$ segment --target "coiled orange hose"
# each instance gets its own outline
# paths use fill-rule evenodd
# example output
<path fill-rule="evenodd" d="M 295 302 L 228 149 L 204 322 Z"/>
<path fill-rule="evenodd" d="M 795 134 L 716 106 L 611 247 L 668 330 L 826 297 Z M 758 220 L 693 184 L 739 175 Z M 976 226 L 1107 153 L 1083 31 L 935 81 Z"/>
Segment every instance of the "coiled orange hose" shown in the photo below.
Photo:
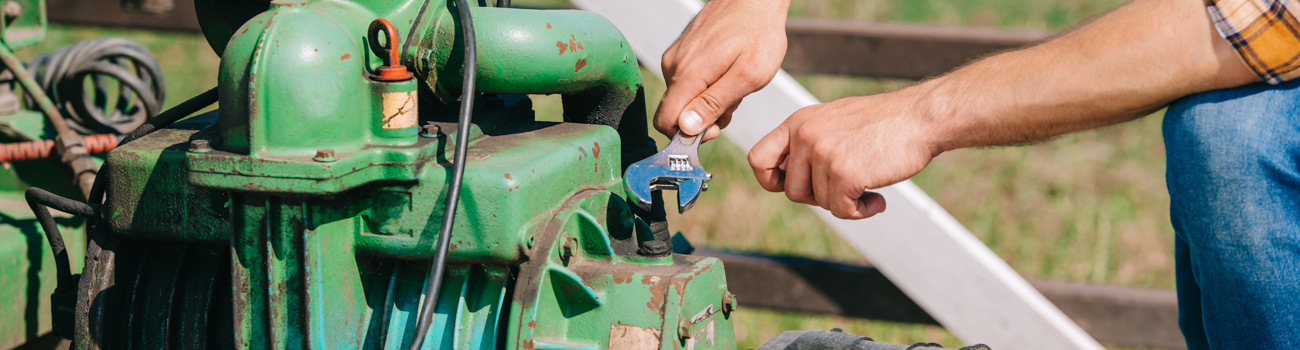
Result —
<path fill-rule="evenodd" d="M 54 140 L 39 140 L 34 141 L 0 144 L 0 162 L 10 162 L 48 159 L 53 154 Z M 118 140 L 117 135 L 111 134 L 98 134 L 84 137 L 85 147 L 89 154 L 102 154 L 112 150 L 117 146 Z"/>

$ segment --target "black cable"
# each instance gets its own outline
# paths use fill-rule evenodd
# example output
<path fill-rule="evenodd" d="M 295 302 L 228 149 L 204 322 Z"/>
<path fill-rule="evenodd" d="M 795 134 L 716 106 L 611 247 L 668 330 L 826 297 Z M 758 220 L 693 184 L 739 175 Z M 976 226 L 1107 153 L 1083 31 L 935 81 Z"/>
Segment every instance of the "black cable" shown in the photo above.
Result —
<path fill-rule="evenodd" d="M 117 146 L 117 148 L 169 125 L 217 102 L 218 98 L 218 88 L 215 87 L 175 106 L 150 119 L 122 137 Z M 108 173 L 100 171 L 93 183 L 88 197 L 89 203 L 102 204 Z"/>
<path fill-rule="evenodd" d="M 399 52 L 403 53 L 407 53 L 410 45 L 419 27 L 420 23 L 424 16 L 425 11 L 430 1 L 428 0 L 423 1 L 419 10 L 411 26 Z M 390 42 L 389 47 L 394 46 Z M 399 64 L 401 63 L 395 62 L 392 64 Z"/>
<path fill-rule="evenodd" d="M 33 187 L 26 190 L 25 197 L 31 209 L 35 215 L 50 244 L 56 266 L 56 289 L 63 290 L 67 288 L 75 288 L 75 285 L 69 285 L 71 276 L 70 264 L 65 245 L 60 231 L 55 222 L 48 208 L 54 208 L 67 213 L 84 217 L 93 217 L 98 215 L 95 207 L 88 203 L 78 201 L 59 196 L 43 189 Z"/>
<path fill-rule="evenodd" d="M 140 125 L 147 119 L 160 112 L 165 96 L 165 85 L 156 58 L 141 44 L 127 39 L 110 37 L 83 41 L 63 47 L 52 53 L 35 57 L 29 64 L 34 78 L 49 95 L 52 101 L 63 110 L 71 128 L 83 134 L 105 133 L 122 134 Z M 119 83 L 113 110 L 108 110 L 110 92 L 107 83 L 108 77 Z M 84 84 L 87 77 L 91 78 L 94 94 L 88 94 Z"/>
<path fill-rule="evenodd" d="M 466 0 L 455 0 L 461 23 L 465 46 L 464 57 L 462 93 L 452 176 L 433 262 L 428 276 L 426 293 L 419 315 L 415 336 L 408 349 L 417 350 L 421 348 L 425 337 L 430 326 L 439 295 L 446 263 L 446 258 L 457 207 L 465 166 L 476 86 L 477 53 L 475 32 L 469 7 Z"/>

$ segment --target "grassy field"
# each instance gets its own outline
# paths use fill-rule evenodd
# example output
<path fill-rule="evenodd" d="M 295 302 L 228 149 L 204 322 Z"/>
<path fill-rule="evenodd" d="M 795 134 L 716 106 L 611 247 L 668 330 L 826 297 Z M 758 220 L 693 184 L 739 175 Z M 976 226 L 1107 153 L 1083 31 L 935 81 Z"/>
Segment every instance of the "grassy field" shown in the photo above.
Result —
<path fill-rule="evenodd" d="M 1163 180 L 1164 162 L 1158 115 L 1119 126 L 1072 135 L 1029 147 L 964 150 L 944 154 L 913 180 L 1021 274 L 1120 284 L 1173 287 L 1172 232 L 1167 215 L 1168 199 Z M 868 264 L 833 233 L 805 207 L 788 202 L 783 195 L 764 192 L 753 180 L 743 151 L 724 141 L 707 143 L 701 150 L 703 161 L 715 175 L 711 190 L 688 214 L 672 217 L 672 225 L 700 247 L 805 256 Z M 791 16 L 1060 30 L 1117 5 L 1117 0 L 796 0 Z M 218 59 L 200 35 L 51 26 L 46 43 L 18 52 L 25 59 L 77 40 L 108 35 L 129 37 L 143 43 L 159 57 L 168 82 L 168 106 L 215 86 Z M 742 306 L 736 317 L 740 347 L 753 348 L 783 330 L 840 328 L 897 344 L 933 340 L 950 346 L 961 343 L 940 327 L 892 324 L 885 322 L 762 311 Z M 822 101 L 907 87 L 912 82 L 802 75 L 797 79 Z M 656 105 L 664 85 L 650 77 L 646 83 L 650 108 Z M 556 97 L 537 97 L 541 115 L 559 111 Z M 563 3 L 555 0 L 515 1 L 519 3 Z"/>

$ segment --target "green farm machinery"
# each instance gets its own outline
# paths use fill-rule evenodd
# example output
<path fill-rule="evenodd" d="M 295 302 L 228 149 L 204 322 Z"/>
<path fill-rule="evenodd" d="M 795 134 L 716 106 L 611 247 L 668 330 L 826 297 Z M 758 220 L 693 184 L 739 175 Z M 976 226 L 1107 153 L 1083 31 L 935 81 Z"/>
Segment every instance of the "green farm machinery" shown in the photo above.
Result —
<path fill-rule="evenodd" d="M 148 51 L 111 39 L 80 44 L 24 65 L 11 50 L 41 40 L 46 25 L 42 0 L 4 1 L 3 73 L 0 77 L 0 158 L 0 232 L 0 257 L 10 262 L 0 273 L 0 347 L 17 346 L 51 330 L 79 349 L 169 348 L 566 349 L 735 349 L 732 316 L 736 304 L 718 259 L 673 253 L 662 200 L 656 191 L 650 206 L 631 200 L 623 170 L 658 151 L 648 134 L 640 69 L 628 43 L 612 24 L 594 13 L 568 10 L 528 10 L 451 0 L 194 1 L 205 38 L 222 59 L 217 87 L 160 112 L 162 81 Z M 539 122 L 528 95 L 561 94 L 564 122 Z M 863 344 L 879 344 L 839 333 L 816 337 Z M 167 8 L 152 1 L 126 1 L 126 6 Z M 116 88 L 104 89 L 101 76 L 117 77 Z"/>

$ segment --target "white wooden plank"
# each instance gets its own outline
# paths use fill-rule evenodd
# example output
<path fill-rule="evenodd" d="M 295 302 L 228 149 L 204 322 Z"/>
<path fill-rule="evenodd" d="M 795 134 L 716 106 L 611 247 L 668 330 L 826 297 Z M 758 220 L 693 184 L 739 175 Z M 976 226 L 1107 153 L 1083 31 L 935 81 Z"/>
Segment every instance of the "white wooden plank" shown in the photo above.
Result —
<path fill-rule="evenodd" d="M 851 221 L 837 219 L 825 210 L 814 208 L 817 214 L 923 308 L 964 342 L 987 344 L 998 350 L 1033 349 L 1103 349 L 1096 342 L 912 182 L 908 181 L 879 190 L 889 203 L 887 212 L 867 220 Z M 660 68 L 661 55 L 703 5 L 699 0 L 571 0 L 580 8 L 599 13 L 612 21 L 629 40 L 640 61 L 662 79 Z M 797 109 L 820 102 L 782 70 L 766 88 L 745 99 L 736 112 L 733 123 L 722 133 L 746 151 Z"/>

